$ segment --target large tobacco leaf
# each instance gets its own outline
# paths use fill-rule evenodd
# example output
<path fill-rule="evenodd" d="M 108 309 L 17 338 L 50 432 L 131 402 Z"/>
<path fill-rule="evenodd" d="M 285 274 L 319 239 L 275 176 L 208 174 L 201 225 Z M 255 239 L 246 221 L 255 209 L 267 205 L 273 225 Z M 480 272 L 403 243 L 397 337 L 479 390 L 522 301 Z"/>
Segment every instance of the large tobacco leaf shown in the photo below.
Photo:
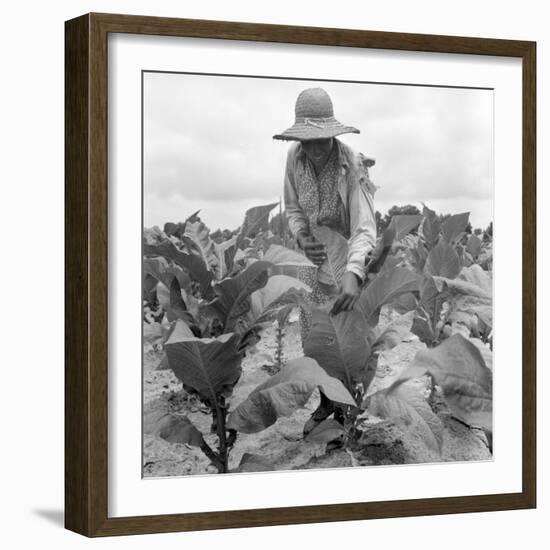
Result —
<path fill-rule="evenodd" d="M 178 249 L 170 240 L 165 240 L 158 244 L 150 244 L 144 243 L 143 248 L 144 254 L 152 256 L 161 256 L 173 262 L 187 271 L 192 279 L 199 284 L 203 297 L 208 298 L 212 295 L 211 280 L 212 282 L 212 274 L 208 269 L 204 261 L 198 256 L 194 254 L 188 254 Z"/>
<path fill-rule="evenodd" d="M 181 239 L 185 232 L 186 224 L 189 222 L 193 223 L 201 221 L 199 216 L 200 210 L 198 210 L 192 214 L 183 222 L 179 222 L 175 223 L 171 222 L 166 222 L 164 226 L 164 233 L 168 236 L 174 236 L 179 239 Z"/>
<path fill-rule="evenodd" d="M 383 329 L 379 324 L 375 327 L 369 327 L 368 337 L 368 341 L 370 345 L 370 353 L 367 362 L 366 372 L 362 379 L 363 389 L 363 394 L 365 394 L 376 374 L 378 367 L 378 363 L 381 353 L 387 350 L 391 350 L 402 342 L 408 331 L 397 323 L 391 323 Z"/>
<path fill-rule="evenodd" d="M 168 261 L 162 256 L 156 257 L 145 257 L 143 260 L 142 269 L 144 278 L 150 277 L 154 278 L 158 282 L 165 282 L 166 273 L 170 265 Z"/>
<path fill-rule="evenodd" d="M 435 247 L 431 249 L 426 260 L 424 268 L 424 272 L 426 275 L 441 276 L 446 278 L 453 279 L 458 276 L 462 266 L 461 265 L 459 257 L 454 247 L 442 239 Z"/>
<path fill-rule="evenodd" d="M 268 230 L 269 226 L 268 221 L 270 212 L 280 203 L 276 202 L 270 204 L 257 206 L 249 209 L 246 211 L 244 220 L 237 239 L 237 247 L 241 249 L 244 244 L 246 238 L 255 237 L 258 233 L 263 232 Z"/>
<path fill-rule="evenodd" d="M 440 291 L 447 290 L 447 295 L 460 295 L 476 297 L 487 301 L 491 301 L 492 297 L 491 289 L 487 290 L 478 285 L 481 283 L 478 281 L 474 283 L 459 277 L 458 278 L 450 279 L 443 277 L 434 276 L 433 278 L 437 287 Z"/>
<path fill-rule="evenodd" d="M 423 204 L 423 208 L 422 213 L 425 218 L 432 219 L 436 219 L 437 215 L 435 211 L 431 209 L 424 203 L 421 204 Z"/>
<path fill-rule="evenodd" d="M 396 299 L 392 302 L 393 310 L 400 314 L 405 314 L 412 311 L 416 308 L 418 304 L 418 300 L 413 292 L 402 294 Z"/>
<path fill-rule="evenodd" d="M 466 247 L 466 252 L 468 252 L 472 258 L 473 261 L 475 261 L 481 251 L 482 243 L 481 239 L 475 235 L 470 235 L 467 242 Z"/>
<path fill-rule="evenodd" d="M 422 342 L 429 346 L 433 345 L 437 341 L 440 331 L 434 328 L 434 323 L 425 309 L 419 309 L 415 314 L 411 328 L 411 332 L 417 336 L 420 340 Z"/>
<path fill-rule="evenodd" d="M 274 233 L 270 230 L 260 232 L 256 237 L 254 237 L 251 241 L 249 246 L 251 250 L 260 255 L 262 255 L 268 250 L 271 245 L 283 246 L 283 239 L 278 235 L 272 234 Z"/>
<path fill-rule="evenodd" d="M 434 215 L 428 215 L 424 220 L 422 226 L 422 235 L 426 244 L 429 250 L 435 247 L 438 241 L 441 230 L 441 224 L 440 220 L 436 217 L 434 212 Z"/>
<path fill-rule="evenodd" d="M 419 305 L 428 309 L 432 309 L 435 300 L 441 297 L 446 298 L 447 296 L 446 288 L 447 288 L 445 281 L 428 275 L 426 275 L 421 283 L 420 292 L 420 300 Z"/>
<path fill-rule="evenodd" d="M 371 273 L 375 273 L 389 269 L 387 258 L 392 248 L 393 243 L 405 238 L 409 233 L 418 227 L 422 219 L 422 215 L 397 215 L 393 216 L 388 227 L 377 241 L 375 248 L 369 255 L 366 270 Z"/>
<path fill-rule="evenodd" d="M 169 323 L 177 319 L 181 319 L 189 323 L 193 323 L 194 317 L 188 309 L 185 301 L 183 297 L 184 293 L 182 291 L 176 278 L 174 277 L 170 283 L 170 287 L 166 287 L 163 283 L 158 283 L 156 291 L 158 300 L 166 313 Z"/>
<path fill-rule="evenodd" d="M 210 231 L 206 225 L 201 221 L 195 222 L 186 222 L 185 231 L 182 238 L 190 250 L 189 251 L 198 255 L 207 266 L 209 271 L 213 273 L 216 279 L 221 279 L 224 274 L 224 259 L 218 253 L 215 242 L 210 237 Z"/>
<path fill-rule="evenodd" d="M 221 243 L 213 243 L 220 262 L 219 279 L 221 279 L 227 275 L 232 269 L 234 264 L 234 260 L 237 249 L 236 245 L 237 241 L 237 236 L 233 236 L 233 237 Z"/>
<path fill-rule="evenodd" d="M 169 265 L 168 261 L 163 256 L 156 256 L 158 257 L 144 258 L 143 263 L 143 274 L 146 278 L 148 276 L 153 278 L 158 282 L 162 282 L 166 287 L 170 287 L 173 278 L 176 278 L 181 288 L 185 289 L 189 288 L 191 281 L 186 272 L 180 266 Z"/>
<path fill-rule="evenodd" d="M 419 276 L 407 268 L 398 267 L 389 271 L 379 274 L 373 281 L 368 284 L 366 288 L 361 294 L 357 303 L 357 307 L 364 315 L 369 325 L 373 326 L 377 324 L 380 308 L 384 305 L 390 303 L 405 293 L 418 292 L 421 280 Z"/>
<path fill-rule="evenodd" d="M 202 400 L 209 403 L 213 406 L 216 402 L 219 395 L 229 395 L 241 374 L 241 366 L 242 354 L 236 350 L 236 336 L 232 333 L 224 334 L 217 338 L 196 338 L 184 322 L 178 320 L 170 337 L 165 344 L 165 350 L 170 368 L 188 391 L 196 392 Z"/>
<path fill-rule="evenodd" d="M 193 296 L 187 294 L 185 289 L 189 289 L 191 281 L 186 273 L 178 265 L 169 265 L 165 258 L 160 256 L 152 258 L 145 258 L 143 262 L 143 272 L 146 278 L 145 281 L 152 279 L 156 282 L 156 294 L 159 302 L 165 311 L 170 322 L 178 318 L 192 323 L 199 311 L 194 307 L 195 301 Z"/>
<path fill-rule="evenodd" d="M 433 349 L 422 350 L 417 353 L 413 362 L 400 376 L 393 386 L 397 386 L 410 378 L 416 378 L 428 373 L 432 375 L 438 385 L 442 388 L 446 401 L 454 415 L 467 424 L 480 427 L 488 431 L 492 431 L 492 372 L 486 365 L 482 355 L 478 347 L 460 334 L 455 334 Z"/>
<path fill-rule="evenodd" d="M 148 244 L 158 244 L 163 241 L 167 239 L 167 236 L 158 226 L 154 226 L 150 228 L 143 228 L 143 243 Z"/>
<path fill-rule="evenodd" d="M 143 293 L 143 299 L 150 302 L 154 302 L 156 295 L 156 289 L 158 284 L 158 280 L 148 274 L 144 274 L 142 287 Z"/>
<path fill-rule="evenodd" d="M 468 212 L 449 216 L 442 224 L 442 234 L 445 241 L 453 246 L 457 244 L 467 227 L 470 213 Z"/>
<path fill-rule="evenodd" d="M 398 241 L 402 239 L 419 226 L 422 220 L 423 216 L 419 214 L 417 215 L 396 215 L 392 217 L 389 225 L 384 234 L 385 240 L 391 239 L 391 241 Z"/>
<path fill-rule="evenodd" d="M 281 245 L 275 244 L 271 244 L 263 255 L 262 259 L 273 264 L 273 266 L 269 272 L 273 275 L 287 275 L 293 277 L 298 277 L 298 270 L 302 267 L 310 267 L 315 268 L 315 265 L 301 252 L 293 250 Z"/>
<path fill-rule="evenodd" d="M 437 278 L 428 275 L 423 278 L 420 290 L 420 300 L 414 316 L 411 328 L 411 332 L 419 337 L 420 340 L 430 346 L 438 340 L 442 325 L 438 324 L 441 319 L 444 305 L 449 295 L 448 287 L 444 281 L 438 281 Z"/>
<path fill-rule="evenodd" d="M 489 333 L 492 331 L 493 325 L 493 308 L 490 306 L 479 306 L 475 309 L 475 313 L 482 324 L 486 328 L 486 332 Z"/>
<path fill-rule="evenodd" d="M 293 250 L 281 245 L 273 244 L 272 243 L 263 255 L 263 260 L 271 263 L 274 265 L 282 266 L 286 265 L 291 266 L 302 266 L 313 267 L 315 266 L 303 253 Z"/>
<path fill-rule="evenodd" d="M 216 285 L 214 289 L 217 297 L 203 308 L 203 313 L 213 319 L 217 319 L 223 327 L 225 332 L 234 331 L 241 333 L 248 328 L 251 305 L 251 294 L 266 285 L 269 275 L 270 262 L 256 261 L 235 277 L 225 279 Z"/>
<path fill-rule="evenodd" d="M 166 222 L 163 229 L 164 232 L 168 237 L 173 236 L 179 239 L 184 235 L 185 229 L 185 222 Z"/>
<path fill-rule="evenodd" d="M 275 470 L 274 465 L 270 462 L 264 457 L 260 455 L 245 452 L 242 456 L 238 466 L 232 470 L 232 473 L 259 472 L 271 471 Z"/>
<path fill-rule="evenodd" d="M 479 288 L 489 296 L 492 296 L 492 280 L 490 274 L 484 270 L 478 264 L 474 264 L 468 267 L 464 267 L 459 274 L 458 279 L 466 282 Z"/>
<path fill-rule="evenodd" d="M 379 275 L 383 273 L 388 272 L 397 267 L 401 266 L 403 259 L 400 255 L 392 255 L 387 257 L 383 264 L 378 271 Z"/>
<path fill-rule="evenodd" d="M 393 385 L 386 390 L 379 391 L 366 398 L 364 405 L 370 413 L 376 416 L 393 421 L 395 424 L 403 426 L 421 438 L 430 449 L 440 453 L 443 441 L 444 428 L 442 422 L 435 414 L 417 389 L 406 384 Z"/>
<path fill-rule="evenodd" d="M 317 226 L 312 231 L 315 238 L 320 242 L 326 245 L 327 260 L 318 267 L 317 278 L 320 284 L 326 287 L 327 292 L 337 293 L 340 285 L 341 280 L 346 268 L 348 252 L 348 241 L 340 234 L 326 226 Z"/>
<path fill-rule="evenodd" d="M 280 372 L 270 378 L 253 390 L 247 398 L 235 410 L 230 413 L 227 424 L 228 429 L 233 429 L 243 433 L 255 433 L 263 430 L 272 425 L 281 417 L 289 416 L 307 403 L 315 389 L 319 389 L 326 397 L 332 401 L 346 405 L 355 406 L 355 401 L 343 384 L 339 380 L 328 375 L 324 369 L 313 359 L 306 357 L 290 360 Z"/>
<path fill-rule="evenodd" d="M 402 342 L 407 335 L 408 329 L 398 322 L 393 322 L 383 328 L 379 325 L 369 332 L 369 341 L 371 344 L 371 353 L 380 353 L 387 350 L 391 350 Z"/>
<path fill-rule="evenodd" d="M 144 418 L 143 427 L 144 433 L 155 435 L 171 443 L 186 444 L 201 448 L 204 444 L 203 434 L 197 429 L 187 416 L 177 415 L 166 411 L 153 409 L 144 414 Z"/>
<path fill-rule="evenodd" d="M 418 240 L 415 247 L 411 248 L 410 251 L 415 265 L 419 272 L 423 272 L 426 260 L 428 255 L 428 251 L 422 241 Z"/>
<path fill-rule="evenodd" d="M 297 305 L 301 302 L 300 297 L 304 298 L 307 293 L 311 292 L 311 288 L 307 285 L 296 278 L 285 275 L 272 275 L 263 287 L 255 291 L 250 295 L 251 305 L 249 318 L 251 323 L 259 320 L 266 316 L 269 311 L 279 306 L 283 306 L 289 304 L 293 304 Z"/>
<path fill-rule="evenodd" d="M 370 346 L 368 340 L 369 328 L 364 317 L 360 312 L 355 310 L 344 312 L 334 316 L 329 314 L 326 308 L 313 308 L 312 313 L 312 327 L 303 345 L 305 355 L 316 360 L 327 373 L 343 382 L 349 391 L 353 392 L 357 383 L 362 381 L 366 373 L 367 362 L 370 354 Z"/>
<path fill-rule="evenodd" d="M 315 268 L 315 265 L 302 253 L 277 244 L 271 244 L 264 254 L 262 259 L 273 264 L 271 271 L 272 275 L 280 274 L 297 277 L 298 271 L 301 267 L 310 267 Z"/>
<path fill-rule="evenodd" d="M 328 418 L 316 425 L 311 431 L 307 433 L 306 441 L 314 443 L 319 443 L 321 444 L 328 443 L 337 439 L 342 439 L 345 435 L 344 426 L 332 418 Z"/>

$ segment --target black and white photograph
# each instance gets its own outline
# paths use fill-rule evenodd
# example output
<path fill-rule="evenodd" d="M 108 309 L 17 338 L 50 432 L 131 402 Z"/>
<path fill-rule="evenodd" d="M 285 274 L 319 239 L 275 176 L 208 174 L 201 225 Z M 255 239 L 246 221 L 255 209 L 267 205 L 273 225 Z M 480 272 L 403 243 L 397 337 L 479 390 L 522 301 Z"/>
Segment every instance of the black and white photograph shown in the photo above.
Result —
<path fill-rule="evenodd" d="M 493 306 L 494 94 L 493 89 L 212 74 L 142 71 L 142 219 L 142 311 L 142 477 L 149 478 L 343 468 L 491 461 L 493 457 Z"/>
<path fill-rule="evenodd" d="M 341 550 L 350 545 L 387 550 L 521 550 L 527 541 L 549 538 L 550 475 L 540 475 L 549 459 L 550 408 L 543 400 L 550 356 L 550 294 L 545 285 L 550 273 L 550 154 L 550 36 L 544 3 L 527 0 L 514 9 L 494 0 L 445 4 L 435 0 L 372 2 L 209 0 L 202 2 L 95 0 L 50 3 L 22 0 L 4 6 L 2 113 L 3 236 L 6 243 L 3 277 L 2 432 L 2 549 L 147 550 L 183 550 Z"/>

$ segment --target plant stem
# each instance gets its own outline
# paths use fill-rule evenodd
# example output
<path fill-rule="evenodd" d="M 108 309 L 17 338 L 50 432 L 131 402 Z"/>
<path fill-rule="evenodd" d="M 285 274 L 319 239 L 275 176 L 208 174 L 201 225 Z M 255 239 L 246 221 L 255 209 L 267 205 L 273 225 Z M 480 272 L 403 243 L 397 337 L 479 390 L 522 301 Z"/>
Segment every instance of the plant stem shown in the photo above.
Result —
<path fill-rule="evenodd" d="M 200 448 L 201 450 L 220 471 L 221 463 L 219 456 L 211 449 L 211 448 L 208 444 L 204 441 Z"/>
<path fill-rule="evenodd" d="M 228 469 L 228 450 L 226 428 L 226 418 L 227 410 L 225 406 L 225 399 L 221 396 L 218 402 L 216 402 L 215 411 L 215 415 L 218 440 L 218 457 L 219 461 L 217 465 L 219 473 L 227 473 Z"/>
<path fill-rule="evenodd" d="M 434 336 L 434 340 L 429 347 L 434 347 L 438 342 L 441 331 L 437 331 L 437 326 L 439 319 L 437 318 L 437 314 L 439 307 L 439 299 L 437 295 L 434 299 L 434 302 L 432 314 L 432 332 Z"/>
<path fill-rule="evenodd" d="M 283 339 L 284 335 L 282 327 L 278 326 L 276 330 L 277 347 L 275 356 L 277 372 L 281 370 L 282 366 L 283 352 Z"/>

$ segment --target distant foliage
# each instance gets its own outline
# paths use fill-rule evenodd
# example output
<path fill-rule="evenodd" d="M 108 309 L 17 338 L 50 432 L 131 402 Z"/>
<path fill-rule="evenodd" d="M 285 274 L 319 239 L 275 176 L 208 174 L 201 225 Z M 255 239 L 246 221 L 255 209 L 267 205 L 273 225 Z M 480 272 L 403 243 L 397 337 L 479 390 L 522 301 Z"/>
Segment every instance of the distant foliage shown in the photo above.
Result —
<path fill-rule="evenodd" d="M 420 210 L 416 206 L 408 204 L 410 205 L 399 206 L 395 205 L 391 207 L 384 217 L 380 212 L 376 211 L 377 230 L 379 234 L 385 231 L 388 227 L 391 221 L 394 216 L 403 215 L 416 215 L 420 214 Z"/>

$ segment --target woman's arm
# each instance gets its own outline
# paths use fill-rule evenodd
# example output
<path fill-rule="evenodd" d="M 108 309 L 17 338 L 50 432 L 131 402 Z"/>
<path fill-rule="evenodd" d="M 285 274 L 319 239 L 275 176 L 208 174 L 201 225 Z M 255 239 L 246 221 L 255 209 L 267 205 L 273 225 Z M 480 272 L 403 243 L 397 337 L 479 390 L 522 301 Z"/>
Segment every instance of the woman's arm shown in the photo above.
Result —
<path fill-rule="evenodd" d="M 346 271 L 350 271 L 363 280 L 365 276 L 365 262 L 367 254 L 375 247 L 377 238 L 375 211 L 373 197 L 374 184 L 370 181 L 366 167 L 361 166 L 358 176 L 352 184 L 348 198 L 348 206 L 350 217 L 350 235 Z"/>
<path fill-rule="evenodd" d="M 341 291 L 330 312 L 335 315 L 342 311 L 349 311 L 353 308 L 359 296 L 362 283 L 365 277 L 365 262 L 367 255 L 376 245 L 376 222 L 373 198 L 375 187 L 369 179 L 367 167 L 363 164 L 361 155 L 359 158 L 359 170 L 354 172 L 348 195 L 348 209 L 350 220 L 350 237 L 348 241 L 348 255 L 346 269 L 341 282 Z"/>

